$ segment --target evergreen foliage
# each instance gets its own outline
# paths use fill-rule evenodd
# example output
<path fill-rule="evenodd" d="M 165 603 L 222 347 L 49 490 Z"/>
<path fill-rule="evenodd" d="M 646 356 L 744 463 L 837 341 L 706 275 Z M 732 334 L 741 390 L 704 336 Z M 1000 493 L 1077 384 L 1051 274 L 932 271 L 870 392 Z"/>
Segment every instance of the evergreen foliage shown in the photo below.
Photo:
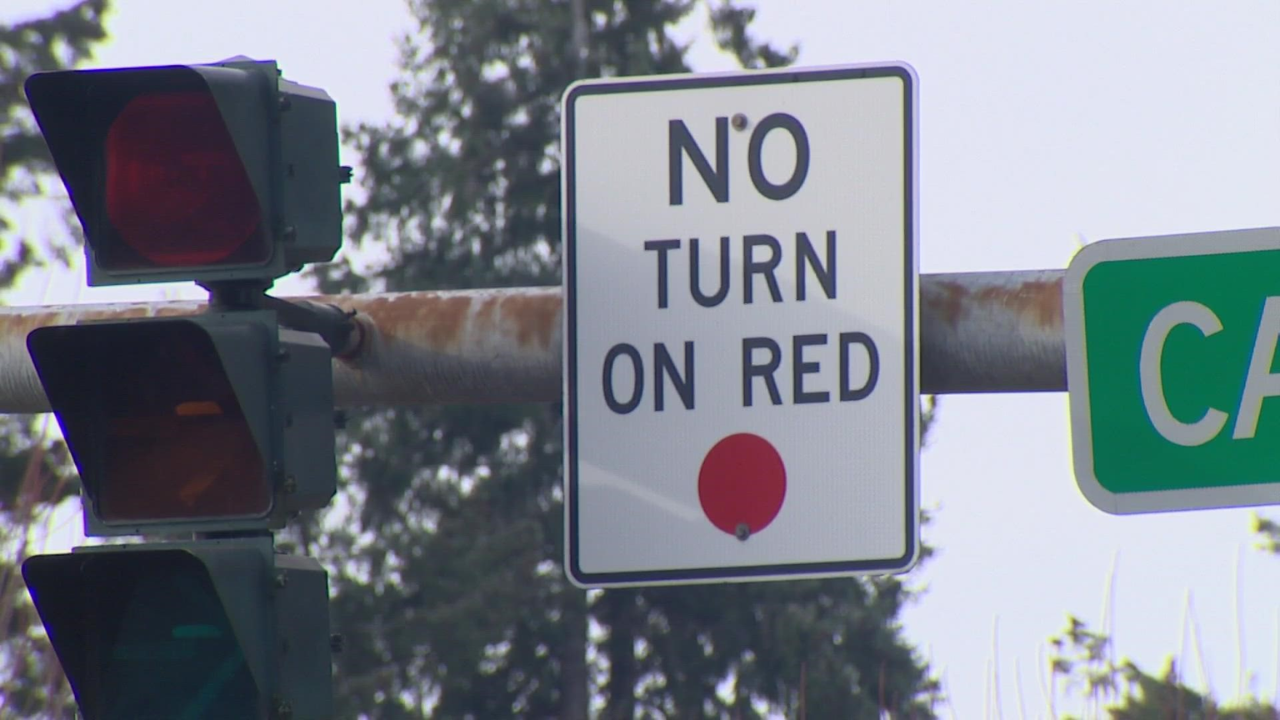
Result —
<path fill-rule="evenodd" d="M 0 290 L 10 287 L 23 270 L 42 265 L 44 256 L 52 253 L 65 258 L 66 247 L 57 245 L 49 238 L 36 239 L 20 235 L 6 214 L 21 200 L 39 195 L 47 188 L 41 184 L 41 174 L 53 169 L 47 148 L 28 108 L 22 85 L 27 77 L 36 72 L 70 68 L 89 57 L 93 44 L 106 38 L 103 21 L 108 0 L 82 0 L 50 16 L 11 25 L 0 25 L 0 249 Z"/>
<path fill-rule="evenodd" d="M 74 708 L 71 695 L 21 579 L 18 563 L 27 554 L 26 537 L 40 510 L 78 491 L 64 444 L 47 442 L 43 430 L 46 418 L 0 415 L 0 528 L 0 544 L 5 550 L 0 556 L 0 717 L 71 717 Z M 71 68 L 89 57 L 94 44 L 106 38 L 103 22 L 108 0 L 81 0 L 49 16 L 0 27 L 0 293 L 11 287 L 25 270 L 44 265 L 47 257 L 66 262 L 76 231 L 60 237 L 35 237 L 17 227 L 12 215 L 18 203 L 59 186 L 44 142 L 29 111 L 21 83 L 34 72 Z"/>

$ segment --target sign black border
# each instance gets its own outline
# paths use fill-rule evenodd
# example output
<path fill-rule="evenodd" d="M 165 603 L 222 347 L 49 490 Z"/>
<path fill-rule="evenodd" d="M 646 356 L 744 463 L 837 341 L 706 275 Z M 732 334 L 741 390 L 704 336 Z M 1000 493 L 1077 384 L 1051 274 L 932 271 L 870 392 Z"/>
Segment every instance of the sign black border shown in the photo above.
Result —
<path fill-rule="evenodd" d="M 572 582 L 589 587 L 747 580 L 755 578 L 907 571 L 914 564 L 919 544 L 917 483 L 918 461 L 917 414 L 919 399 L 917 384 L 917 331 L 916 184 L 918 141 L 916 133 L 914 72 L 902 64 L 876 67 L 854 67 L 724 75 L 688 76 L 580 84 L 570 87 L 563 100 L 564 246 L 565 355 L 564 410 L 566 425 L 565 454 L 566 570 Z M 578 514 L 577 340 L 575 150 L 575 103 L 582 96 L 856 79 L 891 76 L 903 81 L 905 180 L 905 279 L 904 318 L 905 332 L 906 474 L 906 552 L 901 557 L 872 560 L 597 573 L 583 573 L 580 566 Z"/>

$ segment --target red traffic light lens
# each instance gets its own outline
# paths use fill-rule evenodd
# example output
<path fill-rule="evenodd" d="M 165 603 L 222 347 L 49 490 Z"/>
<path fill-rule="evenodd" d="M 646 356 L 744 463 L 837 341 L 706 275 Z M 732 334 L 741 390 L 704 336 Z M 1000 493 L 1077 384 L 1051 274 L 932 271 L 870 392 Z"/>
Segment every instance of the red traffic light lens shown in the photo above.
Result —
<path fill-rule="evenodd" d="M 111 269 L 138 267 L 180 267 L 264 262 L 267 258 L 262 212 L 254 189 L 211 92 L 185 91 L 140 95 L 129 100 L 108 129 L 105 144 L 105 202 L 107 217 L 127 250 L 99 245 L 99 263 Z"/>

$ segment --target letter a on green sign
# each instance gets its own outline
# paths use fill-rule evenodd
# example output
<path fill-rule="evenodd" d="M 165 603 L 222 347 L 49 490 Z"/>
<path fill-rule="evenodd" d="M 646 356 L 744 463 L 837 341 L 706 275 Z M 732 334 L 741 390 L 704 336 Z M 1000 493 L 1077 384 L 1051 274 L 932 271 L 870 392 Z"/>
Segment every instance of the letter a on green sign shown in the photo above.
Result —
<path fill-rule="evenodd" d="M 1244 506 L 1280 503 L 1280 370 L 1276 361 L 1280 324 L 1280 227 L 1232 231 L 1111 240 L 1090 244 L 1077 254 L 1067 271 L 1063 292 L 1074 467 L 1080 490 L 1095 507 L 1116 514 Z"/>

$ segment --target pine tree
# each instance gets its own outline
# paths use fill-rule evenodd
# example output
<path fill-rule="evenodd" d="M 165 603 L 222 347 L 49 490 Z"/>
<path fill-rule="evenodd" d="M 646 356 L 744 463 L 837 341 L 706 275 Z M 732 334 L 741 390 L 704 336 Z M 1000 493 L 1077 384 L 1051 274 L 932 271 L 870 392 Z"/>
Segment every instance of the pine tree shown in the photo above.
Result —
<path fill-rule="evenodd" d="M 898 579 L 826 581 L 582 593 L 567 583 L 562 569 L 561 424 L 558 405 L 377 410 L 354 415 L 343 437 L 345 489 L 334 509 L 305 523 L 295 538 L 332 568 L 335 623 L 347 639 L 336 676 L 343 716 L 387 719 L 430 717 L 756 717 L 760 707 L 822 717 L 876 717 L 883 708 L 903 717 L 932 717 L 928 701 L 936 686 L 900 633 L 896 617 L 910 595 Z M 317 275 L 324 291 L 413 290 L 559 283 L 559 97 L 573 79 L 687 71 L 686 46 L 673 36 L 673 26 L 699 7 L 690 0 L 417 0 L 410 4 L 422 33 L 402 40 L 401 75 L 392 87 L 399 117 L 389 123 L 360 125 L 347 132 L 362 157 L 362 198 L 347 208 L 351 242 L 386 257 L 363 278 L 347 266 L 332 266 Z M 714 38 L 746 67 L 785 65 L 796 56 L 753 39 L 751 9 L 717 1 L 709 6 Z"/>
<path fill-rule="evenodd" d="M 73 710 L 70 693 L 26 592 L 17 564 L 25 554 L 29 528 L 41 510 L 78 491 L 64 445 L 47 441 L 42 431 L 44 419 L 7 415 L 0 418 L 0 520 L 5 530 L 0 536 L 5 549 L 0 562 L 0 705 L 6 717 L 70 717 Z M 0 254 L 0 292 L 11 287 L 24 271 L 47 263 L 46 257 L 65 262 L 74 231 L 63 237 L 36 237 L 20 233 L 10 217 L 17 204 L 60 184 L 51 173 L 52 165 L 44 142 L 30 114 L 21 85 L 31 73 L 72 67 L 88 58 L 94 45 L 106 37 L 103 22 L 107 0 L 82 0 L 50 16 L 0 27 Z"/>

